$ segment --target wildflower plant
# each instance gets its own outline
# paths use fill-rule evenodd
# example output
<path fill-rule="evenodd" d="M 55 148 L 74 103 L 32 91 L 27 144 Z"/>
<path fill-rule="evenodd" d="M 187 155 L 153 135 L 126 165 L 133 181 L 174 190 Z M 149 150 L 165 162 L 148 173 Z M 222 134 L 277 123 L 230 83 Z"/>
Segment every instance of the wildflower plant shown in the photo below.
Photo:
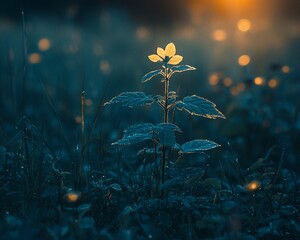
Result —
<path fill-rule="evenodd" d="M 111 144 L 121 146 L 127 146 L 149 140 L 153 140 L 154 148 L 148 149 L 148 152 L 158 154 L 161 161 L 161 174 L 159 175 L 162 185 L 165 180 L 165 166 L 168 153 L 171 150 L 177 151 L 180 159 L 183 155 L 200 154 L 204 151 L 219 147 L 220 145 L 212 141 L 201 139 L 197 139 L 184 143 L 181 145 L 176 142 L 175 133 L 181 131 L 180 127 L 169 121 L 169 114 L 170 110 L 176 110 L 185 111 L 192 115 L 213 119 L 220 118 L 225 118 L 223 114 L 217 109 L 214 103 L 206 99 L 196 95 L 186 96 L 181 100 L 177 100 L 177 92 L 169 90 L 170 82 L 171 77 L 176 73 L 194 70 L 196 69 L 189 65 L 178 65 L 184 58 L 180 55 L 176 55 L 176 48 L 174 43 L 169 43 L 164 49 L 160 47 L 157 48 L 157 53 L 147 56 L 151 61 L 162 65 L 161 69 L 154 70 L 146 74 L 142 79 L 142 83 L 147 82 L 157 76 L 162 76 L 161 82 L 164 84 L 164 96 L 158 95 L 149 95 L 143 92 L 124 92 L 113 98 L 109 101 L 105 103 L 105 106 L 117 103 L 127 107 L 135 107 L 147 105 L 157 104 L 162 108 L 164 121 L 155 125 L 151 123 L 140 123 L 130 126 L 124 130 L 123 138 Z"/>

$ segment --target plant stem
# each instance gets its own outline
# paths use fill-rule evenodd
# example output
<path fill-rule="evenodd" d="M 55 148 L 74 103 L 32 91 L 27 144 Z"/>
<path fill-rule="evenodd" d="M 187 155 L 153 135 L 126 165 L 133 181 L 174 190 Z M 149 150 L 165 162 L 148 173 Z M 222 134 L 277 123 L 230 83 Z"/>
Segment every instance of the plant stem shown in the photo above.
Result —
<path fill-rule="evenodd" d="M 22 81 L 23 79 L 22 86 L 22 91 L 21 104 L 21 108 L 22 116 L 26 115 L 25 114 L 25 105 L 26 107 L 25 100 L 26 83 L 27 73 L 27 32 L 25 20 L 25 15 L 23 9 L 21 12 L 22 17 L 22 21 L 23 41 L 23 72 Z"/>
<path fill-rule="evenodd" d="M 165 67 L 165 75 L 164 84 L 165 82 L 164 89 L 164 109 L 163 107 L 164 113 L 164 123 L 168 123 L 168 98 L 169 86 L 168 69 L 169 68 Z M 167 150 L 165 146 L 163 146 L 162 151 L 162 165 L 161 169 L 162 171 L 161 184 L 165 183 L 164 182 L 165 174 L 165 170 L 166 152 Z M 164 195 L 164 193 L 162 189 L 161 191 L 161 199 L 163 199 Z"/>
<path fill-rule="evenodd" d="M 84 81 L 84 76 L 82 79 L 82 84 L 81 103 L 81 147 L 80 160 L 78 168 L 78 172 L 79 186 L 82 187 L 83 183 L 83 165 L 85 154 L 84 154 L 85 136 L 85 100 Z"/>
<path fill-rule="evenodd" d="M 27 70 L 27 32 L 25 20 L 25 15 L 23 10 L 21 11 L 22 19 L 22 31 L 23 39 L 22 37 L 23 43 L 23 66 L 22 87 L 21 108 L 22 119 L 25 115 L 25 106 L 26 108 L 25 99 L 26 99 L 25 95 L 26 90 Z M 26 163 L 26 167 L 25 172 L 26 170 L 25 189 L 25 195 L 26 203 L 25 210 L 28 206 L 29 186 L 29 178 L 31 173 L 30 170 L 30 163 L 28 146 L 27 139 L 27 133 L 26 122 L 24 118 L 23 120 L 23 140 L 25 149 Z"/>
<path fill-rule="evenodd" d="M 84 135 L 85 127 L 85 92 L 83 88 L 82 92 L 81 101 L 81 126 L 82 142 L 82 147 L 84 146 L 85 140 L 85 133 Z"/>
<path fill-rule="evenodd" d="M 165 83 L 165 88 L 164 95 L 165 93 L 164 100 L 165 98 L 164 111 L 164 122 L 167 123 L 168 123 L 168 95 L 169 81 L 167 77 L 166 76 Z"/>
<path fill-rule="evenodd" d="M 9 48 L 7 52 L 8 71 L 8 76 L 10 99 L 10 106 L 12 110 L 12 116 L 15 117 L 15 107 L 14 92 L 14 88 L 13 65 L 13 54 L 12 49 Z"/>

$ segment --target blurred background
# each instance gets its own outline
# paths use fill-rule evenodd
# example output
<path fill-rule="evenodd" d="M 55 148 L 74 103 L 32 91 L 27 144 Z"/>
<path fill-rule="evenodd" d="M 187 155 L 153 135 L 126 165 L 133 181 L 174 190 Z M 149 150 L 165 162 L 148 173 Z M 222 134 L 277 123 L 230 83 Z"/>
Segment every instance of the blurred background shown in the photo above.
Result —
<path fill-rule="evenodd" d="M 174 42 L 177 48 L 177 53 L 185 57 L 182 63 L 195 66 L 198 70 L 175 75 L 171 84 L 171 90 L 177 90 L 180 98 L 194 94 L 205 97 L 214 102 L 227 118 L 226 120 L 210 120 L 191 117 L 184 113 L 176 114 L 175 123 L 183 129 L 184 133 L 177 137 L 179 143 L 196 138 L 207 138 L 222 144 L 217 156 L 225 159 L 229 153 L 240 159 L 242 165 L 246 166 L 267 154 L 268 150 L 275 146 L 279 149 L 274 152 L 274 161 L 278 161 L 284 148 L 285 165 L 299 170 L 300 102 L 299 62 L 300 50 L 300 2 L 296 0 L 283 1 L 279 0 L 179 0 L 167 1 L 157 0 L 147 1 L 133 0 L 104 1 L 98 0 L 74 1 L 34 0 L 20 1 L 12 0 L 0 2 L 0 144 L 12 149 L 17 132 L 16 127 L 24 115 L 44 135 L 53 149 L 60 152 L 64 151 L 63 137 L 67 140 L 72 149 L 77 149 L 81 138 L 81 92 L 85 90 L 86 122 L 86 130 L 91 129 L 96 113 L 100 113 L 92 133 L 91 147 L 90 151 L 102 157 L 109 156 L 110 143 L 122 137 L 122 130 L 131 124 L 140 121 L 157 123 L 162 121 L 163 115 L 158 108 L 147 108 L 136 111 L 115 106 L 104 108 L 102 104 L 123 91 L 144 91 L 149 94 L 161 94 L 163 89 L 159 78 L 141 85 L 141 78 L 149 71 L 160 68 L 160 64 L 154 64 L 148 60 L 147 56 L 155 52 L 157 47 L 165 47 L 167 43 Z"/>

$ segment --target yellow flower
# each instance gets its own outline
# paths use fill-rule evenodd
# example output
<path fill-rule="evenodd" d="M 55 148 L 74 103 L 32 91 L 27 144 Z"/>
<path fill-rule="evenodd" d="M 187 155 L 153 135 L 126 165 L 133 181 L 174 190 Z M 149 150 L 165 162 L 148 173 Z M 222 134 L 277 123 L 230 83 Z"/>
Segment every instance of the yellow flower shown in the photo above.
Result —
<path fill-rule="evenodd" d="M 157 54 L 153 54 L 148 56 L 149 59 L 153 62 L 163 62 L 167 64 L 175 65 L 180 63 L 183 59 L 183 57 L 179 55 L 175 55 L 176 53 L 176 48 L 174 44 L 175 43 L 169 43 L 165 48 L 165 50 L 159 47 L 157 49 Z"/>

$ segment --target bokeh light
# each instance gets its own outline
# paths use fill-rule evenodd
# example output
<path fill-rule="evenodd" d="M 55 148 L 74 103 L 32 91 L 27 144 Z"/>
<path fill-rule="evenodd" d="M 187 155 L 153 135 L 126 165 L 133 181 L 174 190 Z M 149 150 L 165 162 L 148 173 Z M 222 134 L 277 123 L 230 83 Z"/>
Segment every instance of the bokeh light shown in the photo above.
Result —
<path fill-rule="evenodd" d="M 260 183 L 257 181 L 253 181 L 251 182 L 246 186 L 247 190 L 252 191 L 256 190 L 260 187 Z"/>
<path fill-rule="evenodd" d="M 236 86 L 232 86 L 230 89 L 230 93 L 234 96 L 238 95 L 239 93 L 239 92 Z"/>
<path fill-rule="evenodd" d="M 255 77 L 254 80 L 254 84 L 257 85 L 263 85 L 265 81 L 263 77 Z"/>
<path fill-rule="evenodd" d="M 49 39 L 45 38 L 43 38 L 38 41 L 38 46 L 41 51 L 46 51 L 51 47 L 51 43 Z"/>
<path fill-rule="evenodd" d="M 136 36 L 137 34 L 138 39 L 143 40 L 147 39 L 149 35 L 149 32 L 147 28 L 145 27 L 138 27 L 136 31 Z"/>
<path fill-rule="evenodd" d="M 38 53 L 33 53 L 29 55 L 28 58 L 29 63 L 33 64 L 37 64 L 41 62 L 41 55 Z"/>
<path fill-rule="evenodd" d="M 249 19 L 240 19 L 237 24 L 237 28 L 240 30 L 238 31 L 245 32 L 249 31 L 251 27 L 251 23 Z"/>
<path fill-rule="evenodd" d="M 247 66 L 250 62 L 250 57 L 247 55 L 241 55 L 238 59 L 238 61 L 239 65 L 243 66 Z"/>
<path fill-rule="evenodd" d="M 90 106 L 93 105 L 93 100 L 91 99 L 86 99 L 85 102 L 86 106 Z"/>
<path fill-rule="evenodd" d="M 72 202 L 77 202 L 80 196 L 80 193 L 74 192 L 70 192 L 66 194 L 65 197 L 66 201 L 71 203 Z"/>
<path fill-rule="evenodd" d="M 282 70 L 282 72 L 287 74 L 288 73 L 290 72 L 290 67 L 288 66 L 283 66 L 281 70 Z"/>
<path fill-rule="evenodd" d="M 100 60 L 99 67 L 100 71 L 104 74 L 109 74 L 111 72 L 111 68 L 110 63 L 106 60 L 102 60 L 101 62 Z"/>
<path fill-rule="evenodd" d="M 219 41 L 217 42 L 224 41 L 226 38 L 226 33 L 225 31 L 221 29 L 216 29 L 218 30 L 214 30 L 212 33 L 212 39 L 215 41 Z"/>
<path fill-rule="evenodd" d="M 209 84 L 212 86 L 216 86 L 219 82 L 220 78 L 219 80 L 219 77 L 217 73 L 212 73 L 214 74 L 210 75 L 209 80 Z"/>
<path fill-rule="evenodd" d="M 279 83 L 277 79 L 271 79 L 270 81 L 269 79 L 268 86 L 271 88 L 276 88 L 277 87 Z"/>
<path fill-rule="evenodd" d="M 233 80 L 231 78 L 227 77 L 225 78 L 224 78 L 223 82 L 224 86 L 229 87 L 233 84 Z"/>
<path fill-rule="evenodd" d="M 81 123 L 81 116 L 75 116 L 75 118 L 74 119 L 77 124 Z"/>
<path fill-rule="evenodd" d="M 246 87 L 245 83 L 241 82 L 239 83 L 238 83 L 236 87 L 238 91 L 239 92 L 240 92 L 244 91 Z"/>

